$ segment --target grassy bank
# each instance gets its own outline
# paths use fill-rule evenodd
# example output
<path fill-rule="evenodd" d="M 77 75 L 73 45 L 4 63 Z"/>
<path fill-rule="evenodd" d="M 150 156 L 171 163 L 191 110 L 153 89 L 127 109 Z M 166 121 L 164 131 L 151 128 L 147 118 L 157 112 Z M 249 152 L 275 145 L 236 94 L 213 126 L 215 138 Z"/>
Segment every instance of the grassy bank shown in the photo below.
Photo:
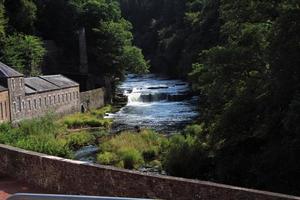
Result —
<path fill-rule="evenodd" d="M 162 156 L 166 150 L 168 145 L 168 141 L 165 137 L 154 132 L 150 130 L 143 130 L 139 133 L 133 132 L 124 132 L 118 135 L 103 140 L 103 141 L 100 145 L 101 152 L 97 155 L 97 162 L 101 164 L 108 165 L 112 165 L 123 168 L 132 169 L 137 169 L 144 166 L 154 167 L 161 171 L 162 166 L 161 164 Z"/>
<path fill-rule="evenodd" d="M 104 134 L 103 131 L 107 132 L 111 124 L 111 120 L 105 119 L 104 118 L 105 113 L 111 111 L 111 106 L 106 106 L 106 107 L 86 113 L 78 113 L 58 119 L 54 114 L 48 114 L 43 117 L 29 120 L 25 120 L 19 123 L 17 127 L 15 127 L 8 123 L 2 124 L 0 126 L 0 143 L 7 144 L 13 146 L 46 154 L 68 158 L 73 158 L 74 151 L 75 151 L 82 147 L 89 145 L 94 145 L 98 144 L 98 138 Z M 97 127 L 98 131 L 94 130 L 93 132 L 87 130 L 79 130 L 83 127 L 88 128 Z M 74 128 L 79 129 L 78 131 L 73 131 Z"/>
<path fill-rule="evenodd" d="M 182 133 L 169 138 L 150 130 L 132 131 L 126 131 L 116 135 L 109 135 L 109 130 L 112 120 L 104 119 L 105 113 L 112 111 L 112 107 L 108 106 L 103 108 L 86 113 L 79 113 L 64 117 L 59 119 L 55 116 L 50 114 L 40 118 L 29 120 L 25 120 L 19 123 L 17 127 L 14 127 L 10 124 L 0 124 L 0 143 L 6 144 L 24 149 L 66 158 L 74 158 L 74 152 L 85 146 L 92 145 L 98 146 L 100 150 L 96 157 L 96 162 L 105 165 L 111 165 L 122 168 L 133 169 L 149 168 L 153 169 L 157 172 L 164 170 L 171 174 L 179 174 L 183 176 L 186 174 L 180 174 L 188 165 L 192 165 L 188 161 L 192 160 L 197 161 L 197 155 L 207 154 L 207 148 L 206 142 L 199 146 L 197 142 L 197 138 L 201 138 L 202 127 L 196 125 L 188 127 Z M 190 155 L 195 155 L 195 158 L 190 159 Z M 202 162 L 197 163 L 201 165 L 206 162 Z"/>

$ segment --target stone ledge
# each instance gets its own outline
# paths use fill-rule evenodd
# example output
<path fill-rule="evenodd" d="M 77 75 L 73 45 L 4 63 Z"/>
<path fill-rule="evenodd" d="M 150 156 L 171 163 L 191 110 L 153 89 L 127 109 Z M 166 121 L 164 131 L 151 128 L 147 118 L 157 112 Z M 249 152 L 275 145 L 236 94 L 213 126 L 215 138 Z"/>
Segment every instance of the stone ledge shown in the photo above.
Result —
<path fill-rule="evenodd" d="M 151 175 L 145 174 L 140 172 L 121 169 L 109 166 L 105 166 L 51 156 L 0 144 L 0 173 L 8 175 L 28 182 L 56 193 L 115 196 L 147 198 L 180 199 L 232 199 L 283 200 L 300 199 L 299 197 L 238 187 L 215 183 L 167 176 Z"/>

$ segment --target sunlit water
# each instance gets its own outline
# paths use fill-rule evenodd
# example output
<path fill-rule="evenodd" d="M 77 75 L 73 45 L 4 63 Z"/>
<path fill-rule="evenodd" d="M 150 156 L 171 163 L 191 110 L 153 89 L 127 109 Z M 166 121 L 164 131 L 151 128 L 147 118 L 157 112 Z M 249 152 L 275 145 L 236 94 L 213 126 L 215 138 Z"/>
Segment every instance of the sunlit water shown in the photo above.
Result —
<path fill-rule="evenodd" d="M 193 97 L 190 95 L 190 89 L 187 83 L 180 80 L 172 80 L 152 74 L 140 76 L 132 75 L 128 75 L 127 79 L 118 87 L 118 91 L 127 97 L 128 101 L 127 105 L 118 112 L 114 114 L 110 114 L 108 117 L 114 119 L 114 124 L 113 126 L 116 131 L 138 128 L 149 128 L 166 133 L 174 132 L 192 122 L 198 116 L 197 107 L 197 97 Z"/>

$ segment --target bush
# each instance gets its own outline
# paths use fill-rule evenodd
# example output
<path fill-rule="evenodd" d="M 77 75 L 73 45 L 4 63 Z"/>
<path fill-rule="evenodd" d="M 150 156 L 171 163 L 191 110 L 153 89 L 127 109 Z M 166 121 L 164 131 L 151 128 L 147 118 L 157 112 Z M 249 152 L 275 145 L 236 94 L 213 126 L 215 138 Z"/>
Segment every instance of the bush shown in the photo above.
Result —
<path fill-rule="evenodd" d="M 95 114 L 99 111 L 94 111 L 90 113 L 78 113 L 65 117 L 61 120 L 67 127 L 68 128 L 72 129 L 76 128 L 93 127 L 103 127 L 108 128 L 111 126 L 112 120 L 110 119 L 103 119 L 103 118 L 102 114 Z M 105 111 L 101 110 L 100 113 L 104 112 Z M 92 113 L 95 112 L 94 114 Z"/>
<path fill-rule="evenodd" d="M 100 146 L 101 152 L 99 156 L 107 152 L 115 154 L 117 157 L 118 162 L 116 162 L 112 165 L 118 166 L 118 167 L 122 166 L 129 169 L 136 169 L 140 167 L 143 163 L 147 163 L 160 158 L 160 153 L 166 150 L 160 149 L 168 143 L 165 137 L 154 132 L 149 130 L 142 130 L 139 134 L 130 132 L 124 132 L 111 138 L 107 138 L 107 140 L 103 140 Z M 97 161 L 102 164 L 104 163 L 102 162 Z"/>
<path fill-rule="evenodd" d="M 67 157 L 71 157 L 72 152 L 68 147 L 65 139 L 61 138 L 60 134 L 65 130 L 63 126 L 61 126 L 55 122 L 53 115 L 47 115 L 38 119 L 26 120 L 22 121 L 19 125 L 19 127 L 15 128 L 8 124 L 0 124 L 0 143 L 2 143 L 14 146 L 25 149 L 47 154 L 56 156 Z"/>
<path fill-rule="evenodd" d="M 157 149 L 155 148 L 150 148 L 148 149 L 143 151 L 142 154 L 145 161 L 151 161 L 155 159 L 158 155 Z"/>
<path fill-rule="evenodd" d="M 68 147 L 74 150 L 75 150 L 88 145 L 94 144 L 96 139 L 94 135 L 90 133 L 82 131 L 80 132 L 72 133 L 66 136 L 67 143 Z"/>
<path fill-rule="evenodd" d="M 189 178 L 196 178 L 207 179 L 210 175 L 210 170 L 212 166 L 212 162 L 211 159 L 209 146 L 205 143 L 199 142 L 198 138 L 194 136 L 188 135 L 187 136 L 181 135 L 175 135 L 170 138 L 169 142 L 169 146 L 167 151 L 164 155 L 163 163 L 163 167 L 169 175 L 182 177 Z"/>
<path fill-rule="evenodd" d="M 98 154 L 97 157 L 97 162 L 104 165 L 116 165 L 114 164 L 118 163 L 119 159 L 118 161 L 118 157 L 115 153 L 105 152 L 104 153 Z"/>
<path fill-rule="evenodd" d="M 122 149 L 119 151 L 120 157 L 124 164 L 124 168 L 127 169 L 135 169 L 139 168 L 144 162 L 141 153 L 135 149 L 131 148 L 127 148 L 129 149 Z"/>

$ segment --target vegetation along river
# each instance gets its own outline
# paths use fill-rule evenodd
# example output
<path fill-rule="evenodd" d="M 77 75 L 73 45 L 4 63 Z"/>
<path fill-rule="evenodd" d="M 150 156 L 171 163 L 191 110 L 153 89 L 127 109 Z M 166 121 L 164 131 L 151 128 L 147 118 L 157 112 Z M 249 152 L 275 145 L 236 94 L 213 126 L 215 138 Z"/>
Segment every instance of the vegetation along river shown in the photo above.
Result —
<path fill-rule="evenodd" d="M 181 80 L 175 80 L 165 77 L 153 74 L 141 75 L 134 75 L 130 74 L 117 88 L 117 95 L 118 93 L 127 97 L 127 104 L 119 110 L 116 114 L 111 114 L 107 117 L 114 119 L 113 129 L 116 131 L 120 131 L 129 129 L 144 128 L 149 128 L 160 132 L 167 133 L 174 132 L 190 123 L 198 116 L 197 107 L 197 97 L 192 95 L 188 83 Z"/>

